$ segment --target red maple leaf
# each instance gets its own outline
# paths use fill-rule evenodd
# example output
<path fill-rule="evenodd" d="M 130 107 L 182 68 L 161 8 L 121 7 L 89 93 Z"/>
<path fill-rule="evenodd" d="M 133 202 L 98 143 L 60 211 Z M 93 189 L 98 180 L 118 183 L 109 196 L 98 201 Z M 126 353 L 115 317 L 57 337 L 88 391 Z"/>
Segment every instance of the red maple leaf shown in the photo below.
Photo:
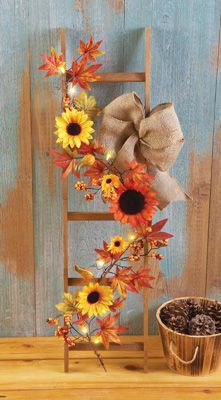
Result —
<path fill-rule="evenodd" d="M 104 145 L 97 145 L 96 141 L 93 141 L 88 145 L 84 143 L 82 143 L 80 148 L 78 149 L 78 153 L 81 154 L 92 154 L 94 155 L 99 154 L 103 154 L 104 152 Z"/>
<path fill-rule="evenodd" d="M 67 177 L 72 171 L 76 177 L 80 177 L 80 173 L 77 169 L 77 161 L 68 154 L 66 152 L 62 154 L 58 152 L 53 149 L 50 149 L 50 152 L 55 158 L 53 162 L 54 165 L 62 168 L 63 171 L 62 176 L 63 179 Z"/>
<path fill-rule="evenodd" d="M 101 320 L 97 318 L 96 319 L 97 322 L 99 326 L 99 329 L 96 336 L 100 336 L 105 347 L 108 348 L 111 341 L 120 344 L 120 339 L 117 334 L 123 333 L 129 329 L 123 326 L 117 325 L 116 326 L 116 322 L 120 315 L 120 313 L 118 313 L 113 316 L 110 315 L 112 314 L 109 314 Z"/>
<path fill-rule="evenodd" d="M 98 180 L 102 178 L 104 174 L 105 165 L 100 161 L 98 160 L 96 160 L 93 165 L 88 168 L 84 173 L 84 176 L 88 176 L 90 177 L 89 182 L 91 184 L 93 179 Z"/>
<path fill-rule="evenodd" d="M 116 269 L 116 273 L 114 277 L 108 279 L 110 280 L 113 291 L 118 290 L 118 291 L 125 300 L 126 296 L 127 290 L 133 292 L 138 293 L 138 291 L 135 286 L 133 280 L 133 273 L 131 273 L 131 271 L 132 267 L 128 267 L 120 269 L 117 265 Z"/>
<path fill-rule="evenodd" d="M 63 54 L 58 55 L 54 48 L 51 48 L 51 54 L 52 55 L 48 56 L 44 54 L 41 54 L 41 57 L 44 59 L 45 63 L 39 67 L 39 70 L 43 70 L 47 71 L 46 75 L 44 76 L 47 77 L 53 75 L 59 75 L 63 73 L 65 73 L 65 69 L 66 63 L 65 63 Z"/>
<path fill-rule="evenodd" d="M 150 281 L 155 279 L 155 277 L 149 275 L 149 272 L 150 270 L 146 268 L 140 267 L 133 275 L 132 279 L 135 286 L 136 288 L 137 286 L 138 290 L 142 287 L 152 288 Z"/>
<path fill-rule="evenodd" d="M 101 45 L 102 41 L 103 40 L 98 41 L 95 43 L 93 42 L 93 38 L 91 35 L 89 39 L 87 42 L 84 43 L 80 38 L 80 46 L 78 50 L 77 50 L 79 54 L 82 54 L 84 58 L 86 58 L 87 61 L 88 59 L 93 62 L 96 62 L 96 57 L 100 56 L 100 55 L 104 54 L 104 52 L 100 50 L 98 50 L 98 47 Z"/>
<path fill-rule="evenodd" d="M 150 241 L 155 241 L 165 240 L 173 237 L 173 235 L 169 233 L 165 232 L 162 232 L 161 230 L 164 226 L 167 223 L 168 219 L 164 219 L 152 225 L 150 223 L 145 226 L 138 226 L 137 229 L 137 234 Z"/>
<path fill-rule="evenodd" d="M 102 66 L 102 64 L 95 64 L 88 67 L 87 66 L 87 60 L 83 58 L 80 62 L 81 63 L 78 62 L 74 59 L 72 63 L 72 67 L 67 72 L 68 74 L 71 78 L 72 85 L 74 86 L 78 84 L 84 89 L 87 90 L 91 90 L 91 88 L 88 83 L 89 82 L 94 82 L 100 79 L 100 76 L 95 74 L 96 70 Z"/>
<path fill-rule="evenodd" d="M 173 235 L 171 234 L 166 232 L 162 232 L 161 230 L 164 226 L 167 223 L 168 219 L 164 219 L 160 221 L 151 226 L 152 231 L 145 234 L 146 238 L 147 238 L 150 240 L 165 240 L 173 237 Z"/>

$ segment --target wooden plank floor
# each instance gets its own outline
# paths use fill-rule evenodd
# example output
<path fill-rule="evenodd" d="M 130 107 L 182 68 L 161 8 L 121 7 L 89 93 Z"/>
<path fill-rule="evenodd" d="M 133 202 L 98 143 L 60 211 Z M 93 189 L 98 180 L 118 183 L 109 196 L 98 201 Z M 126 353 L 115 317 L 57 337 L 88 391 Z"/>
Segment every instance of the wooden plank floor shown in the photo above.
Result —
<path fill-rule="evenodd" d="M 66 375 L 63 371 L 63 342 L 56 338 L 0 338 L 0 399 L 33 400 L 67 399 L 82 400 L 133 400 L 171 400 L 172 398 L 182 400 L 202 400 L 206 399 L 221 400 L 221 371 L 206 377 L 187 377 L 179 375 L 168 370 L 164 359 L 159 337 L 150 337 L 149 342 L 149 372 L 145 374 L 142 368 L 142 353 L 138 352 L 133 353 L 126 351 L 120 353 L 116 351 L 103 353 L 108 372 L 106 373 L 100 368 L 91 352 L 71 352 L 70 371 Z"/>

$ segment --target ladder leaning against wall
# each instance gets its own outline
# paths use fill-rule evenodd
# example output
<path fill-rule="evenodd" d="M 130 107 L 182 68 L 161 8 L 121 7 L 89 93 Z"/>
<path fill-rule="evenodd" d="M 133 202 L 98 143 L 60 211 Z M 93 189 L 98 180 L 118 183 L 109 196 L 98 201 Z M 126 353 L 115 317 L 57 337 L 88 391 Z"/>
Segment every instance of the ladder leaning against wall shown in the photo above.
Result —
<path fill-rule="evenodd" d="M 64 291 L 67 292 L 69 287 L 82 285 L 86 283 L 82 278 L 70 278 L 68 275 L 68 223 L 76 221 L 114 221 L 113 214 L 108 212 L 72 212 L 68 210 L 68 180 L 64 179 L 62 184 L 63 200 L 63 243 L 64 283 Z M 145 86 L 145 105 L 146 113 L 148 114 L 150 110 L 150 76 L 151 72 L 150 55 L 150 27 L 145 27 L 145 72 L 108 72 L 100 73 L 101 79 L 99 82 L 109 83 L 132 82 L 144 82 Z M 111 344 L 109 349 L 143 351 L 144 355 L 144 371 L 147 372 L 148 354 L 148 289 L 144 287 L 143 296 L 143 323 L 144 327 L 143 332 L 143 336 L 137 338 L 132 336 L 122 337 L 122 345 Z M 64 347 L 64 371 L 69 372 L 69 351 L 72 351 L 65 342 Z M 61 50 L 65 58 L 66 55 L 66 36 L 64 28 L 61 28 Z M 89 344 L 85 343 L 77 345 L 80 351 L 89 349 Z M 65 94 L 65 80 L 67 76 L 62 77 L 62 99 Z M 146 256 L 144 262 L 144 267 L 146 267 L 148 258 Z"/>

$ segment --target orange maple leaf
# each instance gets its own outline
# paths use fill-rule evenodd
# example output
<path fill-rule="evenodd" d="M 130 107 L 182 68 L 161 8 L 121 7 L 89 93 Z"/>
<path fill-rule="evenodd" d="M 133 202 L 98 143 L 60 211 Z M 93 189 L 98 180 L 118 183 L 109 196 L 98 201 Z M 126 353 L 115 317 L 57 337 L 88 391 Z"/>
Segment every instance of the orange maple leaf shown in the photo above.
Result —
<path fill-rule="evenodd" d="M 79 313 L 78 311 L 77 316 L 78 319 L 74 321 L 72 321 L 72 325 L 76 325 L 83 326 L 85 325 L 85 322 L 84 321 L 88 319 L 88 314 L 81 315 L 83 314 L 80 311 Z"/>
<path fill-rule="evenodd" d="M 149 271 L 151 271 L 147 268 L 140 267 L 135 273 L 133 273 L 132 277 L 131 277 L 135 286 L 138 290 L 142 287 L 152 288 L 150 281 L 156 279 L 155 277 L 149 275 Z"/>
<path fill-rule="evenodd" d="M 133 280 L 133 273 L 131 273 L 131 271 L 132 267 L 128 267 L 120 269 L 117 265 L 116 269 L 116 273 L 114 277 L 110 278 L 111 286 L 114 292 L 116 289 L 125 300 L 126 296 L 127 290 L 133 292 L 138 293 L 138 291 L 135 286 Z"/>
<path fill-rule="evenodd" d="M 100 76 L 95 74 L 96 70 L 102 66 L 102 64 L 95 64 L 88 67 L 87 66 L 87 61 L 84 57 L 79 64 L 79 62 L 78 62 L 74 59 L 72 63 L 72 67 L 67 72 L 68 74 L 71 78 L 72 85 L 74 86 L 78 84 L 84 89 L 87 90 L 91 90 L 91 88 L 88 83 L 89 82 L 94 82 L 100 79 Z"/>
<path fill-rule="evenodd" d="M 106 263 L 108 263 L 111 259 L 111 254 L 108 250 L 108 243 L 104 241 L 103 242 L 103 249 L 95 249 L 95 252 L 99 254 L 101 256 L 96 259 L 97 261 L 102 260 Z"/>
<path fill-rule="evenodd" d="M 112 305 L 109 306 L 109 308 L 111 312 L 115 312 L 120 308 L 124 307 L 125 303 L 124 305 L 124 299 L 119 297 L 115 299 Z"/>
<path fill-rule="evenodd" d="M 144 185 L 144 183 L 146 187 L 149 186 L 150 188 L 150 184 L 149 181 L 153 179 L 146 171 L 146 166 L 145 164 L 137 163 L 135 159 L 134 159 L 129 163 L 127 163 L 125 164 L 128 169 L 127 174 L 126 172 L 125 177 L 124 179 L 126 184 L 129 184 L 134 183 L 140 185 Z"/>
<path fill-rule="evenodd" d="M 80 177 L 80 173 L 77 169 L 77 161 L 68 154 L 66 152 L 62 154 L 58 152 L 53 149 L 50 149 L 50 152 L 55 158 L 53 162 L 54 165 L 62 168 L 63 170 L 62 177 L 63 179 L 67 177 L 70 173 L 74 173 L 75 176 L 79 178 Z"/>
<path fill-rule="evenodd" d="M 98 41 L 95 43 L 93 42 L 93 38 L 91 35 L 89 39 L 87 42 L 84 43 L 80 38 L 80 46 L 78 50 L 77 50 L 79 54 L 82 54 L 84 58 L 88 59 L 93 62 L 96 62 L 96 57 L 100 56 L 100 55 L 104 54 L 104 51 L 98 50 L 98 47 L 101 45 L 102 41 L 103 40 Z"/>
<path fill-rule="evenodd" d="M 103 343 L 106 348 L 110 347 L 109 346 L 110 341 L 120 344 L 120 339 L 118 336 L 118 334 L 122 333 L 128 330 L 129 329 L 123 326 L 117 325 L 116 326 L 116 322 L 120 315 L 120 313 L 118 313 L 113 316 L 110 315 L 112 314 L 109 314 L 101 320 L 97 318 L 96 319 L 97 322 L 99 326 L 99 329 L 96 336 L 101 337 Z"/>
<path fill-rule="evenodd" d="M 44 54 L 41 54 L 41 56 L 44 60 L 46 62 L 37 69 L 47 71 L 46 75 L 44 76 L 46 77 L 54 75 L 59 75 L 65 73 L 66 63 L 64 60 L 64 57 L 62 53 L 59 56 L 58 54 L 53 47 L 52 49 L 51 47 L 51 54 L 52 55 L 48 56 Z"/>

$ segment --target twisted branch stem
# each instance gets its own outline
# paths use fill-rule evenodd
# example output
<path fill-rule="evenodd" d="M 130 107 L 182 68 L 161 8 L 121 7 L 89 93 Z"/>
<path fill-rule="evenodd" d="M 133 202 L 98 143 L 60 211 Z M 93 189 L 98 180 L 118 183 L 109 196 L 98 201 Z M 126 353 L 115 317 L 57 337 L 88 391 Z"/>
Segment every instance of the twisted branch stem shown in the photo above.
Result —
<path fill-rule="evenodd" d="M 107 372 L 107 370 L 103 361 L 102 356 L 98 352 L 92 341 L 90 336 L 88 335 L 87 334 L 87 338 L 92 350 L 94 351 L 94 353 L 103 369 L 104 369 L 105 372 Z"/>

